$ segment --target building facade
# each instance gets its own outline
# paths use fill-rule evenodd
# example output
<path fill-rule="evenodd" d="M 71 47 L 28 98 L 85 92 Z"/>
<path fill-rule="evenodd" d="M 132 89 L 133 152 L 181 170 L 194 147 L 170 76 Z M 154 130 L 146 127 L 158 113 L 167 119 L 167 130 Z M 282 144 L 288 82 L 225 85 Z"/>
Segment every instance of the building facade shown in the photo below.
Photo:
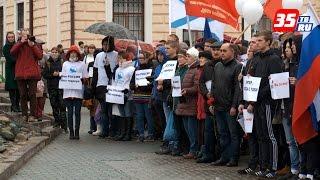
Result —
<path fill-rule="evenodd" d="M 169 0 L 33 0 L 33 33 L 36 37 L 41 39 L 46 42 L 46 47 L 50 48 L 60 43 L 65 47 L 69 47 L 72 41 L 71 34 L 74 34 L 74 42 L 83 41 L 87 44 L 93 43 L 99 48 L 102 37 L 104 36 L 83 32 L 85 28 L 97 22 L 115 22 L 121 24 L 130 29 L 132 33 L 140 39 L 150 43 L 157 40 L 166 39 L 169 32 Z M 30 0 L 0 0 L 0 43 L 4 45 L 5 34 L 10 31 L 16 31 L 21 28 L 29 28 L 29 10 Z M 233 37 L 237 37 L 241 33 L 227 26 L 226 25 L 225 33 Z M 320 16 L 320 0 L 312 0 L 314 7 Z M 184 30 L 173 30 L 172 32 L 178 34 L 181 38 L 186 37 Z M 74 21 L 71 21 L 72 13 L 74 13 Z M 263 27 L 268 25 L 268 23 L 263 23 Z M 70 6 L 74 3 L 74 9 Z M 72 24 L 75 24 L 72 30 Z"/>

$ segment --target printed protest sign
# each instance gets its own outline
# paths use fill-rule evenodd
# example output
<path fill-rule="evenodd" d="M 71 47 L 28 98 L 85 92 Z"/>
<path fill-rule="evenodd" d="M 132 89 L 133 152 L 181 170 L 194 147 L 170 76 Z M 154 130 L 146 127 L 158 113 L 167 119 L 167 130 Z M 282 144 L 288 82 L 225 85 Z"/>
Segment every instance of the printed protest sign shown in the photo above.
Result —
<path fill-rule="evenodd" d="M 173 77 L 171 81 L 172 81 L 172 97 L 179 97 L 183 96 L 181 94 L 181 83 L 180 76 L 177 76 Z"/>
<path fill-rule="evenodd" d="M 245 133 L 252 133 L 253 123 L 254 118 L 254 114 L 253 113 L 249 113 L 245 108 L 243 111 L 244 125 Z"/>
<path fill-rule="evenodd" d="M 114 86 L 107 86 L 108 93 L 107 91 L 106 96 L 106 102 L 112 103 L 115 104 L 124 104 L 124 93 L 122 92 L 123 88 L 122 87 Z"/>
<path fill-rule="evenodd" d="M 61 78 L 59 82 L 59 89 L 66 89 L 81 90 L 82 88 L 82 83 L 81 79 L 82 77 L 82 73 L 79 73 L 65 74 L 62 73 L 60 74 Z"/>
<path fill-rule="evenodd" d="M 135 73 L 135 85 L 140 86 L 147 86 L 149 82 L 150 83 L 151 82 L 147 81 L 146 77 L 150 77 L 152 73 L 152 69 L 145 69 L 143 70 L 137 70 Z"/>
<path fill-rule="evenodd" d="M 256 102 L 259 90 L 260 82 L 261 82 L 261 78 L 248 76 L 244 76 L 243 79 L 243 99 L 246 101 Z"/>
<path fill-rule="evenodd" d="M 160 80 L 171 79 L 174 77 L 177 63 L 177 61 L 173 60 L 169 61 L 167 61 L 163 66 L 161 71 L 160 74 L 156 80 Z"/>
<path fill-rule="evenodd" d="M 283 73 L 271 74 L 270 77 L 269 81 L 271 92 L 272 99 L 281 99 L 288 98 L 290 97 L 289 86 L 289 72 L 285 72 Z"/>

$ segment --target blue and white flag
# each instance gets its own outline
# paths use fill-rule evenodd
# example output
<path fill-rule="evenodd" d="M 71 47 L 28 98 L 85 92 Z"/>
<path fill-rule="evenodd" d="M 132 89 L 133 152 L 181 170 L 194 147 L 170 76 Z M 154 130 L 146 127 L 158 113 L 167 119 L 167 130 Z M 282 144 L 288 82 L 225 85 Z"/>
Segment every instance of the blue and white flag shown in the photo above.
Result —
<path fill-rule="evenodd" d="M 186 13 L 184 0 L 169 0 L 169 16 L 170 26 L 171 28 L 184 29 L 188 29 L 187 17 Z M 218 21 L 210 19 L 208 19 L 209 24 L 213 38 L 218 39 L 223 42 L 224 25 L 225 24 Z M 190 16 L 189 18 L 190 24 L 190 29 L 192 30 L 196 30 L 203 31 L 204 29 L 206 18 Z"/>

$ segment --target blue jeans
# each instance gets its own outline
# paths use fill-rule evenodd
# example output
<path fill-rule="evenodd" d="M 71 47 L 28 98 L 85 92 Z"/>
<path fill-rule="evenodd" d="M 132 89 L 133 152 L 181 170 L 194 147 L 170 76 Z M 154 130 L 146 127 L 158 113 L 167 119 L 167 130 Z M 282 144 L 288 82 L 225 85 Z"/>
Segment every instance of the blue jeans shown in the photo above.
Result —
<path fill-rule="evenodd" d="M 198 149 L 197 134 L 197 121 L 196 117 L 192 116 L 183 116 L 183 121 L 184 127 L 187 133 L 189 139 L 190 145 L 189 153 L 191 153 L 195 155 Z"/>
<path fill-rule="evenodd" d="M 166 120 L 167 123 L 167 121 L 169 116 L 170 110 L 168 106 L 166 101 L 164 101 L 163 104 L 163 108 Z"/>
<path fill-rule="evenodd" d="M 101 108 L 102 120 L 101 119 L 102 134 L 100 135 L 104 136 L 108 136 L 109 134 L 109 123 L 111 118 L 112 110 L 112 104 L 105 102 L 105 100 L 99 100 L 100 106 L 101 104 Z"/>
<path fill-rule="evenodd" d="M 222 161 L 228 161 L 233 160 L 238 161 L 239 157 L 240 143 L 240 138 L 241 138 L 239 129 L 239 125 L 237 121 L 236 120 L 236 116 L 231 117 L 228 111 L 215 111 L 218 129 L 220 136 L 221 157 Z"/>
<path fill-rule="evenodd" d="M 149 103 L 135 103 L 136 113 L 137 127 L 140 136 L 144 136 L 144 119 L 146 118 L 147 121 L 148 133 L 149 136 L 153 136 L 154 134 L 154 127 L 153 120 L 151 112 L 151 107 Z"/>
<path fill-rule="evenodd" d="M 291 120 L 284 118 L 282 121 L 283 126 L 287 143 L 289 147 L 290 158 L 291 164 L 291 170 L 299 170 L 299 162 L 300 164 L 299 157 L 299 153 L 298 146 L 293 135 L 292 131 Z"/>
<path fill-rule="evenodd" d="M 210 116 L 207 114 L 205 121 L 204 141 L 205 147 L 205 151 L 204 156 L 208 157 L 209 158 L 213 158 L 214 154 L 214 150 L 215 142 L 216 142 L 214 130 L 214 121 L 212 116 Z"/>
<path fill-rule="evenodd" d="M 82 99 L 64 99 L 64 101 L 68 111 L 67 115 L 68 125 L 69 129 L 73 131 L 74 129 L 80 129 L 81 113 Z M 75 128 L 73 126 L 73 116 L 75 113 Z"/>

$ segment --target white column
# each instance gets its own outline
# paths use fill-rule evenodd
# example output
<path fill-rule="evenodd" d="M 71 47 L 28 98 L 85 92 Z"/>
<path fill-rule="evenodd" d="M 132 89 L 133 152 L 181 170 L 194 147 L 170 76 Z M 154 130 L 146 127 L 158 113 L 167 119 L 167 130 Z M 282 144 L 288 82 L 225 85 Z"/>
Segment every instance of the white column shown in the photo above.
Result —
<path fill-rule="evenodd" d="M 145 42 L 150 43 L 152 43 L 153 39 L 152 38 L 152 23 L 153 9 L 153 5 L 152 1 L 148 0 L 144 0 L 144 11 L 145 9 L 144 16 L 144 38 Z"/>
<path fill-rule="evenodd" d="M 105 0 L 105 10 L 106 18 L 106 22 L 112 22 L 113 20 L 113 0 Z"/>

